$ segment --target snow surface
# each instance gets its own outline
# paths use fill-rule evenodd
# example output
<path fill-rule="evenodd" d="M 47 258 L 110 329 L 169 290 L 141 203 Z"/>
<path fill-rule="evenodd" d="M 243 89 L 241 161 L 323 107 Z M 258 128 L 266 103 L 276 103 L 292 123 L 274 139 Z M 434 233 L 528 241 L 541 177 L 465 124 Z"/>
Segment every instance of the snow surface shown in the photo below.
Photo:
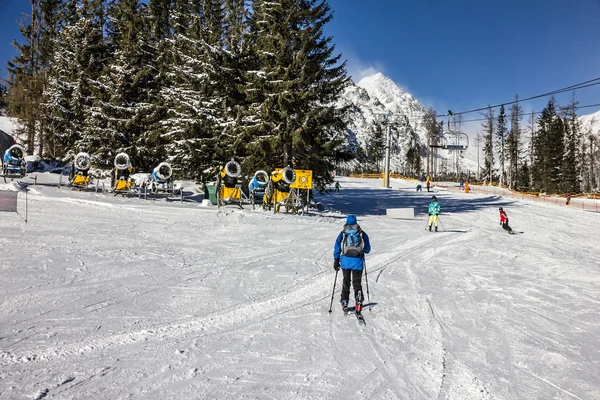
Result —
<path fill-rule="evenodd" d="M 0 130 L 12 136 L 14 135 L 14 132 L 16 129 L 17 118 L 11 118 L 4 116 L 0 116 Z"/>
<path fill-rule="evenodd" d="M 381 189 L 381 181 L 341 178 L 342 192 L 320 197 L 329 212 L 298 216 L 232 208 L 199 207 L 197 202 L 147 201 L 60 189 L 50 185 L 31 186 L 28 194 L 29 224 L 24 224 L 24 194 L 20 194 L 20 215 L 1 213 L 0 399 L 126 399 L 573 399 L 600 399 L 600 283 L 597 228 L 600 214 L 491 196 L 436 191 L 442 209 L 440 233 L 426 232 L 425 212 L 431 193 L 415 193 L 413 183 L 392 180 L 393 190 Z M 373 250 L 367 257 L 370 306 L 365 309 L 366 327 L 359 326 L 353 315 L 343 317 L 338 303 L 341 283 L 338 278 L 333 313 L 328 313 L 334 278 L 331 249 L 347 213 L 357 213 L 361 226 L 370 236 Z M 392 220 L 382 216 L 387 207 L 415 207 L 415 220 Z M 517 235 L 508 235 L 499 227 L 498 206 L 504 206 Z"/>

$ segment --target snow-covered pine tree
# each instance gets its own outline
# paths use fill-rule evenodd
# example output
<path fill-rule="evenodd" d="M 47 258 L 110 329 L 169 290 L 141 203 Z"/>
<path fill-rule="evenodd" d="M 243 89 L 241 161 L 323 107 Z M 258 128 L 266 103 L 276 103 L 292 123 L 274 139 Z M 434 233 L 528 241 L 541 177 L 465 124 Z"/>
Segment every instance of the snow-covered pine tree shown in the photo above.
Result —
<path fill-rule="evenodd" d="M 372 125 L 370 134 L 366 144 L 366 148 L 369 164 L 369 171 L 373 170 L 374 172 L 379 173 L 382 171 L 382 160 L 384 160 L 386 144 L 385 142 L 386 136 L 384 129 L 388 129 L 378 122 Z"/>
<path fill-rule="evenodd" d="M 253 0 L 252 5 L 252 14 L 250 26 L 250 37 L 258 62 L 258 68 L 251 76 L 251 81 L 247 91 L 251 105 L 250 112 L 254 125 L 248 151 L 253 154 L 255 167 L 282 167 L 294 161 L 297 168 L 312 169 L 315 176 L 319 176 L 326 181 L 330 179 L 330 172 L 336 163 L 350 158 L 342 144 L 345 125 L 344 116 L 346 109 L 336 109 L 333 103 L 349 80 L 346 74 L 345 63 L 340 63 L 340 56 L 333 55 L 334 49 L 330 37 L 323 36 L 323 26 L 333 18 L 327 1 L 303 0 L 283 0 L 276 2 L 260 0 Z"/>
<path fill-rule="evenodd" d="M 566 192 L 578 193 L 581 191 L 580 180 L 583 181 L 581 174 L 582 167 L 581 164 L 582 160 L 581 149 L 581 124 L 577 114 L 577 107 L 579 103 L 573 93 L 570 103 L 566 106 L 561 108 L 564 124 L 564 130 L 565 134 L 564 138 L 565 142 L 563 162 L 563 177 L 561 191 Z"/>
<path fill-rule="evenodd" d="M 216 94 L 217 67 L 222 47 L 222 29 L 218 32 L 210 31 L 207 23 L 218 17 L 206 15 L 207 10 L 205 1 L 191 2 L 184 0 L 175 0 L 172 17 L 174 35 L 170 42 L 172 47 L 173 63 L 168 77 L 168 84 L 162 89 L 161 94 L 168 108 L 168 117 L 164 124 L 165 131 L 164 135 L 170 143 L 166 146 L 168 158 L 175 170 L 184 172 L 189 176 L 199 176 L 206 168 L 214 166 L 213 160 L 217 149 L 218 138 L 215 133 L 218 124 L 215 111 L 222 101 Z M 218 43 L 211 43 L 210 39 L 220 38 Z M 212 28 L 219 28 L 216 23 Z"/>
<path fill-rule="evenodd" d="M 251 137 L 253 121 L 248 112 L 248 102 L 246 94 L 249 70 L 256 70 L 256 57 L 252 57 L 252 50 L 247 39 L 248 23 L 248 12 L 245 6 L 245 0 L 226 0 L 224 10 L 224 49 L 221 70 L 221 87 L 223 102 L 219 117 L 222 121 L 222 127 L 220 135 L 221 152 L 224 157 L 233 157 L 242 163 L 244 170 L 252 170 L 254 166 L 245 162 L 249 155 L 246 150 L 247 144 Z"/>
<path fill-rule="evenodd" d="M 483 152 L 484 154 L 484 169 L 482 177 L 489 182 L 493 182 L 493 168 L 494 162 L 493 143 L 493 139 L 495 131 L 495 114 L 493 109 L 489 105 L 488 108 L 483 115 L 485 120 L 482 124 L 483 132 L 485 139 Z"/>
<path fill-rule="evenodd" d="M 48 81 L 48 72 L 54 56 L 55 44 L 59 34 L 61 27 L 63 23 L 61 10 L 62 4 L 62 0 L 40 0 L 40 15 L 43 27 L 40 34 L 39 47 L 39 53 L 41 68 L 43 76 L 43 93 L 46 90 Z M 46 155 L 45 146 L 45 141 L 46 131 L 45 127 L 47 123 L 45 109 L 44 105 L 46 102 L 42 95 L 40 110 L 40 123 L 38 139 L 38 154 L 43 156 Z"/>
<path fill-rule="evenodd" d="M 48 154 L 57 158 L 63 158 L 68 152 L 87 151 L 93 154 L 97 145 L 97 123 L 93 116 L 100 92 L 100 84 L 98 80 L 106 57 L 103 34 L 104 15 L 101 0 L 83 2 L 79 5 L 69 2 L 65 3 L 63 19 L 66 23 L 55 44 L 54 56 L 50 65 L 48 84 L 44 94 L 45 104 L 45 138 Z M 96 158 L 101 166 L 106 160 Z M 67 24 L 72 20 L 74 24 Z"/>
<path fill-rule="evenodd" d="M 130 157 L 133 165 L 137 170 L 148 171 L 162 161 L 157 153 L 158 149 L 149 138 L 150 128 L 154 122 L 153 118 L 156 106 L 150 102 L 150 91 L 155 87 L 154 48 L 149 43 L 151 35 L 145 12 L 145 7 L 141 0 L 122 0 L 110 3 L 107 13 L 107 43 L 112 52 L 111 62 L 105 67 L 101 80 L 103 93 L 102 100 L 95 109 L 96 127 L 96 141 L 93 146 L 95 155 L 109 166 L 117 153 L 126 152 Z"/>
<path fill-rule="evenodd" d="M 152 106 L 152 113 L 148 115 L 146 121 L 150 124 L 139 140 L 145 142 L 138 147 L 151 150 L 151 154 L 144 157 L 150 162 L 155 159 L 162 161 L 168 159 L 165 147 L 168 143 L 163 123 L 167 118 L 167 106 L 162 92 L 169 83 L 168 75 L 173 64 L 172 39 L 173 34 L 171 12 L 173 5 L 173 0 L 148 0 L 145 24 L 148 26 L 149 36 L 145 42 L 149 46 L 148 51 L 151 56 L 147 63 L 147 67 L 153 79 L 151 84 L 148 88 L 148 101 Z"/>
<path fill-rule="evenodd" d="M 497 145 L 499 165 L 499 184 L 503 186 L 506 182 L 506 173 L 505 164 L 507 157 L 506 147 L 507 131 L 507 125 L 506 127 L 507 119 L 504 106 L 505 105 L 501 105 L 500 108 L 496 123 L 496 131 L 495 131 L 497 140 L 496 145 Z"/>

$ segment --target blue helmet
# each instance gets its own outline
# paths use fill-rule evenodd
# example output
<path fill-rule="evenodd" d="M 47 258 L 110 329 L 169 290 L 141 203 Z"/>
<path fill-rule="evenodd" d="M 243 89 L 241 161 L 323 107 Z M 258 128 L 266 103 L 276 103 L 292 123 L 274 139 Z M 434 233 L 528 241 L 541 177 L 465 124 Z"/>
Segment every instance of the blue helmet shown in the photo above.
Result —
<path fill-rule="evenodd" d="M 346 220 L 346 224 L 348 225 L 352 225 L 357 223 L 357 219 L 355 215 L 348 215 Z"/>

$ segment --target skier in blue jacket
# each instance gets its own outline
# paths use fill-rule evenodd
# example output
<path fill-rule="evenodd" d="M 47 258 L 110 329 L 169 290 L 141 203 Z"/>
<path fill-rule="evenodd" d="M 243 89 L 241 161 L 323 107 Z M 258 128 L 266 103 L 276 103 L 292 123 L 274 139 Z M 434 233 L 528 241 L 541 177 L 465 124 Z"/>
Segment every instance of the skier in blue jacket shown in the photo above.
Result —
<path fill-rule="evenodd" d="M 364 254 L 368 254 L 371 249 L 369 238 L 367 234 L 361 229 L 357 222 L 356 216 L 352 215 L 348 215 L 343 229 L 337 237 L 334 247 L 334 268 L 337 272 L 341 267 L 343 274 L 343 281 L 341 297 L 341 304 L 344 312 L 348 312 L 348 305 L 350 289 L 350 283 L 352 282 L 356 302 L 355 313 L 360 314 L 362 310 L 364 298 L 361 283 L 364 266 Z"/>

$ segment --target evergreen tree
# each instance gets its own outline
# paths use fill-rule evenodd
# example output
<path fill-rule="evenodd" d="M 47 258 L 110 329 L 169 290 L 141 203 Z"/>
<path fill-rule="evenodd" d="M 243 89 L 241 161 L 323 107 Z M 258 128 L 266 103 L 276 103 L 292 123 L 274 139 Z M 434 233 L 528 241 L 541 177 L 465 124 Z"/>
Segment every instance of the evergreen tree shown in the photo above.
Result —
<path fill-rule="evenodd" d="M 71 16 L 72 4 L 68 3 L 65 9 L 65 21 L 77 21 L 72 25 L 66 25 L 62 30 L 55 44 L 54 56 L 50 66 L 48 84 L 44 93 L 45 105 L 45 138 L 47 145 L 47 151 L 52 157 L 61 158 L 70 152 L 85 151 L 92 153 L 100 146 L 98 132 L 101 128 L 94 117 L 100 94 L 100 84 L 99 80 L 106 57 L 103 34 L 104 12 L 99 1 L 83 1 L 81 5 L 75 8 L 76 16 Z M 112 160 L 106 160 L 102 157 L 94 157 L 100 165 L 112 164 Z"/>
<path fill-rule="evenodd" d="M 7 110 L 8 104 L 7 99 L 8 89 L 4 84 L 0 83 L 0 116 L 1 116 L 5 115 Z"/>
<path fill-rule="evenodd" d="M 31 15 L 24 15 L 20 23 L 20 31 L 24 40 L 22 44 L 13 40 L 13 45 L 19 53 L 8 64 L 9 77 L 8 81 L 10 89 L 8 97 L 9 113 L 12 117 L 18 118 L 19 123 L 16 132 L 18 136 L 22 135 L 26 137 L 25 143 L 29 154 L 33 154 L 38 134 L 40 115 L 41 100 L 44 84 L 44 77 L 40 54 L 40 40 L 42 29 L 42 21 L 40 7 L 40 0 L 31 0 Z"/>
<path fill-rule="evenodd" d="M 431 147 L 438 145 L 438 139 L 441 133 L 441 129 L 436 120 L 436 111 L 432 108 L 428 109 L 424 116 L 424 124 L 427 134 L 427 162 L 426 171 L 427 175 L 433 174 L 434 176 L 436 175 L 435 166 L 435 162 L 434 162 L 437 158 L 437 147 Z"/>
<path fill-rule="evenodd" d="M 423 152 L 421 140 L 415 129 L 410 124 L 407 117 L 404 120 L 404 126 L 400 129 L 404 129 L 407 133 L 407 140 L 403 143 L 407 148 L 405 153 L 406 159 L 404 170 L 407 175 L 415 177 L 421 173 L 422 167 L 422 152 Z"/>
<path fill-rule="evenodd" d="M 173 0 L 149 0 L 148 4 L 146 25 L 149 33 L 148 47 L 149 59 L 146 67 L 153 78 L 152 84 L 148 89 L 148 101 L 152 106 L 152 113 L 148 115 L 147 121 L 149 125 L 143 136 L 148 148 L 152 149 L 153 156 L 149 156 L 151 162 L 153 157 L 162 161 L 168 159 L 165 147 L 169 143 L 163 121 L 167 120 L 168 106 L 162 93 L 170 82 L 169 78 L 174 61 L 172 48 L 173 26 L 173 21 L 171 10 L 173 6 Z"/>
<path fill-rule="evenodd" d="M 493 148 L 493 139 L 495 131 L 495 125 L 494 127 L 495 119 L 494 110 L 489 106 L 484 116 L 485 120 L 482 126 L 483 130 L 483 134 L 485 138 L 484 149 L 483 148 L 484 156 L 484 165 L 483 180 L 489 180 L 490 183 L 493 182 L 493 167 L 494 163 Z"/>
<path fill-rule="evenodd" d="M 565 143 L 563 161 L 563 177 L 561 191 L 568 192 L 579 193 L 581 189 L 579 180 L 580 180 L 582 156 L 581 153 L 582 142 L 581 133 L 581 124 L 577 115 L 577 107 L 579 103 L 575 99 L 573 94 L 570 104 L 561 109 L 563 114 L 564 122 L 564 139 Z"/>
<path fill-rule="evenodd" d="M 169 109 L 168 119 L 164 123 L 169 143 L 166 147 L 169 159 L 175 169 L 197 175 L 214 164 L 213 160 L 219 152 L 217 131 L 218 125 L 216 109 L 223 100 L 218 98 L 218 65 L 222 48 L 222 33 L 210 31 L 208 24 L 213 28 L 218 27 L 214 20 L 221 17 L 205 14 L 215 10 L 206 6 L 205 2 L 192 3 L 185 0 L 176 0 L 174 5 L 173 22 L 174 35 L 172 41 L 173 62 L 172 71 L 168 76 L 169 82 L 163 89 L 161 93 Z M 211 39 L 218 42 L 211 43 Z"/>
<path fill-rule="evenodd" d="M 498 152 L 498 156 L 500 167 L 499 173 L 500 177 L 499 182 L 502 186 L 506 181 L 506 177 L 505 162 L 507 157 L 506 150 L 507 128 L 506 126 L 507 120 L 505 112 L 504 105 L 501 105 L 497 119 L 496 128 L 497 146 Z"/>
<path fill-rule="evenodd" d="M 521 106 L 518 102 L 518 94 L 514 97 L 517 102 L 511 106 L 510 125 L 510 131 L 507 139 L 508 169 L 508 182 L 509 188 L 513 189 L 523 184 L 519 166 L 523 159 L 521 140 L 521 122 L 523 115 L 523 111 Z"/>
<path fill-rule="evenodd" d="M 151 34 L 149 24 L 144 23 L 146 15 L 144 6 L 140 0 L 122 0 L 111 3 L 108 12 L 108 41 L 110 48 L 114 50 L 112 61 L 104 70 L 102 78 L 103 99 L 96 108 L 96 141 L 93 146 L 96 155 L 110 162 L 118 152 L 125 152 L 129 155 L 134 166 L 143 170 L 149 170 L 161 161 L 157 148 L 148 136 L 150 129 L 154 122 L 155 106 L 150 101 L 150 92 L 155 86 L 153 62 L 154 49 L 149 42 Z"/>
<path fill-rule="evenodd" d="M 538 125 L 539 129 L 534 136 L 534 162 L 533 166 L 534 184 L 535 188 L 552 193 L 557 193 L 560 189 L 562 177 L 564 146 L 564 127 L 561 118 L 557 115 L 555 101 L 554 97 L 552 97 L 538 119 Z"/>
<path fill-rule="evenodd" d="M 374 167 L 374 170 L 378 173 L 380 173 L 382 169 L 381 167 L 385 154 L 385 142 L 386 136 L 384 131 L 384 127 L 380 124 L 377 123 L 373 125 L 370 136 L 366 144 L 368 159 L 370 165 Z"/>
<path fill-rule="evenodd" d="M 532 111 L 528 122 L 529 124 L 529 129 L 530 134 L 529 138 L 528 153 L 529 166 L 528 171 L 529 172 L 528 179 L 528 185 L 530 188 L 534 187 L 534 175 L 533 177 L 534 169 L 533 167 L 535 163 L 534 159 L 535 155 L 534 149 L 536 134 L 536 124 L 535 113 L 536 112 Z"/>
<path fill-rule="evenodd" d="M 530 182 L 529 177 L 531 176 L 530 169 L 529 165 L 526 159 L 518 166 L 518 174 L 519 178 L 517 182 L 517 186 L 516 189 L 523 191 L 529 191 L 530 187 Z"/>
<path fill-rule="evenodd" d="M 282 0 L 278 2 L 256 0 L 251 3 L 253 12 L 250 24 L 250 40 L 256 56 L 258 68 L 250 77 L 250 83 L 247 92 L 251 105 L 249 109 L 253 129 L 248 151 L 254 158 L 254 165 L 258 167 L 282 167 L 295 160 L 297 167 L 311 169 L 324 180 L 329 180 L 334 165 L 351 157 L 342 145 L 346 109 L 337 109 L 333 104 L 348 81 L 344 62 L 339 64 L 340 56 L 333 56 L 334 48 L 329 37 L 323 36 L 323 27 L 333 18 L 327 1 L 303 0 Z"/>

